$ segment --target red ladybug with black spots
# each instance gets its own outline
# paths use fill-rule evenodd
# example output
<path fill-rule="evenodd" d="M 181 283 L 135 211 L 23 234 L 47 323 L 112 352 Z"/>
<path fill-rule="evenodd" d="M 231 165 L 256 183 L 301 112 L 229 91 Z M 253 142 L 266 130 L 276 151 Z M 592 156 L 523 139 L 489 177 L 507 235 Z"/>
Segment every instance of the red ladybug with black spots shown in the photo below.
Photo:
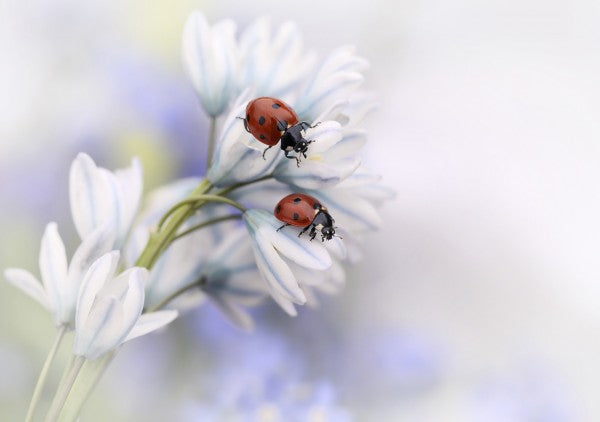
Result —
<path fill-rule="evenodd" d="M 263 153 L 263 159 L 267 150 L 274 146 L 281 140 L 281 148 L 284 152 L 287 159 L 296 159 L 298 167 L 299 165 L 301 156 L 307 157 L 306 153 L 308 149 L 308 145 L 314 141 L 304 139 L 304 133 L 306 129 L 314 127 L 306 122 L 300 122 L 294 110 L 286 103 L 276 98 L 270 97 L 260 97 L 250 101 L 246 108 L 246 115 L 244 119 L 243 117 L 245 129 L 250 133 L 258 140 L 268 146 Z M 290 155 L 293 151 L 297 155 Z"/>
<path fill-rule="evenodd" d="M 310 229 L 310 239 L 311 241 L 317 236 L 317 230 L 321 232 L 322 241 L 329 240 L 335 236 L 334 220 L 329 213 L 327 208 L 320 203 L 317 199 L 309 195 L 300 193 L 292 193 L 279 201 L 275 208 L 274 213 L 275 217 L 285 223 L 277 231 L 289 225 L 304 228 L 299 234 L 299 237 Z"/>

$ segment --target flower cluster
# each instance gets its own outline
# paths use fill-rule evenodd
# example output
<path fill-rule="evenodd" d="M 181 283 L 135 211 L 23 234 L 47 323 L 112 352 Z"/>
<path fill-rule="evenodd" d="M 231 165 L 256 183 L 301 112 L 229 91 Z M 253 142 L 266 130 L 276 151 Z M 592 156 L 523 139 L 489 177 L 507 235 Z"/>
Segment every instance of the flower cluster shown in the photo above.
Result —
<path fill-rule="evenodd" d="M 270 295 L 289 315 L 297 315 L 296 305 L 317 304 L 317 292 L 335 293 L 343 286 L 345 278 L 343 263 L 357 259 L 361 236 L 382 225 L 376 208 L 393 194 L 379 184 L 379 178 L 361 164 L 360 153 L 367 136 L 359 125 L 374 105 L 371 95 L 359 90 L 367 64 L 351 47 L 339 48 L 317 62 L 314 52 L 305 51 L 297 26 L 288 22 L 274 29 L 267 19 L 259 19 L 237 37 L 235 23 L 225 20 L 210 26 L 199 11 L 190 16 L 183 34 L 183 61 L 204 110 L 213 120 L 209 144 L 217 143 L 213 158 L 209 149 L 207 177 L 179 180 L 151 192 L 141 213 L 142 168 L 135 158 L 129 168 L 113 172 L 97 166 L 89 156 L 80 153 L 71 166 L 69 185 L 72 218 L 81 242 L 69 261 L 55 222 L 48 225 L 43 236 L 39 260 L 41 283 L 31 273 L 20 269 L 7 269 L 4 276 L 48 309 L 60 331 L 75 329 L 73 352 L 79 359 L 66 379 L 73 383 L 84 360 L 95 360 L 118 348 L 124 342 L 160 328 L 175 319 L 180 311 L 208 300 L 214 303 L 233 324 L 248 329 L 254 325 L 247 308 L 257 304 Z M 243 120 L 247 103 L 257 96 L 274 96 L 292 106 L 302 123 L 302 136 L 311 141 L 301 165 L 272 150 L 264 156 L 264 145 L 247 131 Z M 280 199 L 294 192 L 312 196 L 327 214 L 338 235 L 322 243 L 301 235 L 298 227 L 283 227 L 272 211 Z M 54 399 L 53 410 L 59 412 L 70 386 Z"/>
<path fill-rule="evenodd" d="M 345 277 L 342 262 L 348 259 L 354 260 L 359 255 L 357 246 L 363 234 L 380 227 L 382 222 L 375 208 L 394 194 L 379 184 L 379 177 L 361 165 L 360 151 L 367 141 L 366 134 L 360 127 L 363 119 L 375 106 L 372 95 L 359 89 L 368 63 L 349 46 L 339 48 L 317 62 L 314 52 L 304 50 L 301 36 L 295 25 L 288 22 L 275 29 L 267 19 L 258 19 L 235 38 L 236 26 L 229 21 L 222 21 L 211 26 L 199 11 L 188 18 L 184 35 L 184 64 L 206 113 L 214 117 L 222 117 L 214 159 L 207 176 L 213 186 L 232 190 L 231 196 L 249 208 L 243 218 L 251 238 L 256 265 L 273 299 L 290 315 L 296 315 L 295 304 L 313 303 L 317 300 L 314 291 L 336 292 L 343 284 Z M 271 96 L 279 98 L 292 106 L 300 119 L 315 127 L 306 130 L 305 137 L 313 141 L 301 166 L 273 151 L 267 152 L 266 159 L 262 159 L 264 145 L 247 132 L 241 119 L 249 100 L 259 96 Z M 322 245 L 297 237 L 298 232 L 290 228 L 278 231 L 281 224 L 271 212 L 279 199 L 292 192 L 308 193 L 326 205 L 340 229 L 345 242 L 335 239 Z"/>
<path fill-rule="evenodd" d="M 76 330 L 74 354 L 92 359 L 117 347 L 125 341 L 151 331 L 168 323 L 177 316 L 173 311 L 141 315 L 145 295 L 146 269 L 133 267 L 114 278 L 119 262 L 119 247 L 127 236 L 139 207 L 142 188 L 142 172 L 139 160 L 133 160 L 129 168 L 113 172 L 97 166 L 91 158 L 84 154 L 80 154 L 71 165 L 69 187 L 72 216 L 81 242 L 68 263 L 65 247 L 54 222 L 48 224 L 42 238 L 39 261 L 42 284 L 28 271 L 21 269 L 6 269 L 5 274 L 8 281 L 20 288 L 47 309 L 52 315 L 55 325 Z"/>

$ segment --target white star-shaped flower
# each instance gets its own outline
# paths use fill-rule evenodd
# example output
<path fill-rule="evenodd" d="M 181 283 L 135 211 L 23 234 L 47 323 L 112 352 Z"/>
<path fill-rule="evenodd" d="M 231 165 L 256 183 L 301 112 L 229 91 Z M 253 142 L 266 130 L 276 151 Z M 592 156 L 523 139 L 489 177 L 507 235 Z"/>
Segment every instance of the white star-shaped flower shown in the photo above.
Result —
<path fill-rule="evenodd" d="M 118 246 L 122 242 L 129 230 L 138 207 L 142 186 L 142 172 L 138 159 L 133 159 L 131 167 L 113 172 L 96 166 L 92 159 L 85 154 L 79 154 L 72 164 L 70 174 L 70 196 L 71 210 L 76 228 L 82 240 L 72 257 L 69 264 L 64 245 L 55 222 L 48 224 L 42 237 L 39 262 L 41 282 L 27 270 L 9 268 L 4 272 L 7 280 L 18 287 L 45 307 L 52 315 L 54 323 L 58 326 L 63 325 L 73 329 L 77 294 L 84 275 L 92 263 L 103 254 Z"/>
<path fill-rule="evenodd" d="M 232 20 L 222 20 L 210 26 L 201 12 L 197 11 L 190 15 L 185 25 L 183 39 L 183 59 L 185 68 L 205 110 L 211 116 L 218 116 L 223 112 L 236 92 L 239 55 L 237 51 L 237 44 L 235 39 L 236 25 Z"/>
<path fill-rule="evenodd" d="M 299 266 L 313 270 L 327 270 L 332 264 L 331 258 L 325 247 L 319 242 L 311 242 L 304 238 L 299 238 L 295 233 L 285 230 L 276 231 L 282 224 L 270 213 L 263 210 L 251 209 L 244 213 L 244 219 L 252 240 L 252 246 L 256 262 L 259 270 L 268 287 L 273 298 L 289 315 L 297 315 L 293 304 L 303 304 L 307 301 L 305 294 L 299 284 L 299 280 L 290 267 L 288 260 Z"/>
<path fill-rule="evenodd" d="M 141 314 L 144 304 L 144 287 L 148 274 L 146 269 L 137 267 L 131 268 L 115 277 L 119 259 L 119 251 L 113 251 L 104 255 L 95 262 L 86 273 L 79 292 L 77 307 L 74 346 L 74 354 L 89 359 L 95 359 L 127 341 L 155 330 L 171 322 L 177 315 L 177 311 L 163 311 Z"/>

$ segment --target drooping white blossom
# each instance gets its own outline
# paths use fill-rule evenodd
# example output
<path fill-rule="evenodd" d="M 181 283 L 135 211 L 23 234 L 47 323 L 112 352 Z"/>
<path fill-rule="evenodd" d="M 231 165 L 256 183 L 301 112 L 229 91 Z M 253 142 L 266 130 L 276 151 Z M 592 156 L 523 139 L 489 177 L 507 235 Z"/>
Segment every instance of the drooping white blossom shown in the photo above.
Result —
<path fill-rule="evenodd" d="M 276 179 L 293 186 L 306 189 L 316 189 L 334 186 L 352 174 L 360 164 L 360 160 L 355 153 L 363 144 L 354 141 L 361 135 L 344 137 L 339 123 L 335 121 L 326 121 L 313 128 L 306 130 L 306 139 L 315 141 L 308 146 L 307 158 L 302 161 L 300 166 L 297 166 L 295 160 L 281 160 L 273 173 Z"/>
<path fill-rule="evenodd" d="M 115 349 L 124 342 L 148 333 L 157 329 L 171 322 L 177 315 L 177 311 L 164 311 L 141 314 L 144 306 L 144 286 L 148 274 L 146 269 L 135 267 L 127 270 L 115 277 L 119 259 L 119 251 L 112 251 L 99 258 L 90 268 L 85 276 L 80 289 L 77 304 L 74 350 L 74 354 L 89 359 L 95 359 L 111 350 Z"/>
<path fill-rule="evenodd" d="M 235 95 L 237 87 L 238 58 L 237 45 L 235 38 L 236 26 L 232 20 L 222 20 L 211 26 L 201 12 L 197 11 L 190 15 L 185 25 L 183 37 L 183 58 L 184 66 L 187 72 L 205 111 L 211 116 L 218 116 L 223 112 L 231 99 Z"/>
<path fill-rule="evenodd" d="M 47 225 L 41 243 L 39 262 L 41 277 L 41 282 L 27 270 L 11 268 L 5 270 L 5 276 L 8 281 L 22 290 L 31 297 L 37 301 L 51 313 L 54 323 L 58 326 L 65 325 L 71 329 L 74 325 L 75 306 L 79 289 L 83 276 L 93 261 L 111 248 L 114 240 L 112 230 L 106 227 L 100 227 L 86 237 L 74 253 L 70 263 L 68 263 L 64 244 L 58 232 L 57 224 L 53 222 Z"/>
<path fill-rule="evenodd" d="M 162 303 L 164 308 L 182 311 L 192 306 L 197 306 L 208 299 L 217 306 L 234 325 L 246 329 L 253 328 L 253 322 L 245 308 L 259 304 L 268 294 L 266 287 L 259 281 L 259 276 L 246 230 L 240 221 L 225 223 L 194 232 L 178 239 L 163 253 L 150 272 L 146 288 L 146 309 L 152 309 Z M 159 188 L 149 194 L 148 204 L 144 211 L 127 247 L 127 262 L 132 266 L 148 240 L 149 230 L 168 209 L 173 204 L 185 198 L 200 182 L 194 178 L 180 180 Z M 181 227 L 180 232 L 196 224 L 221 215 L 228 210 L 221 206 L 205 206 Z M 163 303 L 166 299 L 186 286 L 190 287 L 187 291 L 168 303 Z"/>
<path fill-rule="evenodd" d="M 362 73 L 368 66 L 368 62 L 363 58 L 355 54 L 355 48 L 351 46 L 343 46 L 330 53 L 307 77 L 307 82 L 295 94 L 294 108 L 301 120 L 314 121 L 331 110 L 349 102 L 352 95 L 365 79 Z"/>
<path fill-rule="evenodd" d="M 311 242 L 304 238 L 300 238 L 294 233 L 284 230 L 276 231 L 282 224 L 270 213 L 264 210 L 251 209 L 244 213 L 244 220 L 252 240 L 252 245 L 257 266 L 268 287 L 273 299 L 290 315 L 296 314 L 293 303 L 304 304 L 307 297 L 300 286 L 300 282 L 288 264 L 288 260 L 302 267 L 320 271 L 327 270 L 332 264 L 331 258 L 325 247 L 318 242 Z"/>
<path fill-rule="evenodd" d="M 41 282 L 28 271 L 20 269 L 6 269 L 5 274 L 8 281 L 20 288 L 39 302 L 50 312 L 56 325 L 64 325 L 70 328 L 74 326 L 75 305 L 80 285 L 84 275 L 94 261 L 102 255 L 122 243 L 129 230 L 138 207 L 142 186 L 142 172 L 139 160 L 134 159 L 129 168 L 112 172 L 97 166 L 88 155 L 80 153 L 71 165 L 69 184 L 71 211 L 75 226 L 82 241 L 68 263 L 64 244 L 59 234 L 57 224 L 53 223 L 48 224 L 42 237 L 39 262 Z"/>
<path fill-rule="evenodd" d="M 130 167 L 112 172 L 96 165 L 92 159 L 86 154 L 80 153 L 73 162 L 70 169 L 69 188 L 71 211 L 74 224 L 82 240 L 97 228 L 108 225 L 109 223 L 113 225 L 115 241 L 114 246 L 120 247 L 128 233 L 139 207 L 143 185 L 141 164 L 137 157 L 133 159 Z"/>
<path fill-rule="evenodd" d="M 241 33 L 239 41 L 239 49 L 240 55 L 238 84 L 241 91 L 249 87 L 253 89 L 257 96 L 266 96 L 279 97 L 287 95 L 300 85 L 314 64 L 316 58 L 314 52 L 309 52 L 304 49 L 302 36 L 296 24 L 290 21 L 285 22 L 275 29 L 268 18 L 263 17 L 257 19 L 252 23 Z"/>

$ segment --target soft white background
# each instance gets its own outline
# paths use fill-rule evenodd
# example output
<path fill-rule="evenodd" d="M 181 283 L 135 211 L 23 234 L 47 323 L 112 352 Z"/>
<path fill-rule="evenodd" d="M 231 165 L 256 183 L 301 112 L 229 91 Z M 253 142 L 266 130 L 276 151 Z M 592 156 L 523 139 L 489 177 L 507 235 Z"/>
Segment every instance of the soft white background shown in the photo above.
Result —
<path fill-rule="evenodd" d="M 125 43 L 156 52 L 185 78 L 178 62 L 180 28 L 188 12 L 200 6 L 212 20 L 231 16 L 243 25 L 259 15 L 269 14 L 276 20 L 294 19 L 305 34 L 306 42 L 323 53 L 340 44 L 353 43 L 371 63 L 366 85 L 377 93 L 381 107 L 369 120 L 370 141 L 366 160 L 397 192 L 397 199 L 383 209 L 385 229 L 366 240 L 364 263 L 353 273 L 347 291 L 336 301 L 350 327 L 391 327 L 422 332 L 443 349 L 444 369 L 439 384 L 412 400 L 389 400 L 366 411 L 375 421 L 401 416 L 409 420 L 598 420 L 600 416 L 600 222 L 600 5 L 593 1 L 467 1 L 378 1 L 370 2 L 324 1 L 177 2 L 160 6 L 134 0 L 126 3 L 110 2 L 84 5 L 77 2 L 7 2 L 0 8 L 0 117 L 0 165 L 31 162 L 30 155 L 57 155 L 55 148 L 70 140 L 56 136 L 51 145 L 45 135 L 73 116 L 74 127 L 83 120 L 121 122 L 103 88 L 103 79 L 92 67 L 96 55 Z M 31 339 L 3 324 L 0 335 L 7 350 Z M 30 241 L 33 256 L 9 264 L 35 263 L 41 222 L 21 235 Z M 7 250 L 20 241 L 13 227 L 10 237 L 0 236 L 2 266 L 17 253 Z M 12 219 L 21 205 L 12 202 L 12 190 L 3 185 L 2 215 Z M 500 386 L 489 401 L 474 400 L 480 385 Z M 44 334 L 29 358 L 39 363 L 51 336 Z M 0 366 L 1 371 L 18 372 L 14 363 Z M 565 412 L 543 412 L 552 402 Z M 1 292 L 11 298 L 14 292 L 3 285 Z M 16 358 L 7 354 L 4 364 Z M 0 392 L 12 387 L 0 385 Z"/>

